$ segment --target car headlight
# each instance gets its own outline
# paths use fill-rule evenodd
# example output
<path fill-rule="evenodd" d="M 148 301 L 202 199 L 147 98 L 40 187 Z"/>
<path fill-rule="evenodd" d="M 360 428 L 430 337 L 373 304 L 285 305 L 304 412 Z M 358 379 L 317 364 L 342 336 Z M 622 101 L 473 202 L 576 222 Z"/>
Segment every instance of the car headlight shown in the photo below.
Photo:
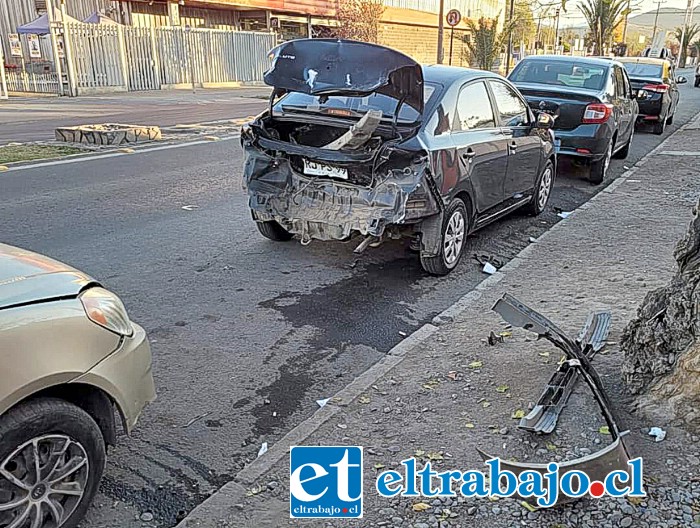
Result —
<path fill-rule="evenodd" d="M 89 289 L 82 293 L 79 297 L 88 318 L 93 322 L 117 334 L 124 336 L 131 336 L 133 333 L 133 328 L 123 304 L 117 295 L 101 287 L 96 287 Z"/>

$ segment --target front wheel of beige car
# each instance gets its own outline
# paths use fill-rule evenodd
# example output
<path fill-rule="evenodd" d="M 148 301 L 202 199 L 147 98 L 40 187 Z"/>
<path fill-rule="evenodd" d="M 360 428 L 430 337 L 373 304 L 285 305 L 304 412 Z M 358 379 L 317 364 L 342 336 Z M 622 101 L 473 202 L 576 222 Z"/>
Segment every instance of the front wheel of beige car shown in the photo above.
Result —
<path fill-rule="evenodd" d="M 466 206 L 460 198 L 454 198 L 444 213 L 439 254 L 434 256 L 428 256 L 422 251 L 420 257 L 422 268 L 430 274 L 439 276 L 446 275 L 456 267 L 462 255 L 468 232 L 468 219 Z"/>
<path fill-rule="evenodd" d="M 8 528 L 73 528 L 83 519 L 97 490 L 105 465 L 105 443 L 99 427 L 89 414 L 79 407 L 59 399 L 41 398 L 21 404 L 0 417 L 0 526 Z"/>

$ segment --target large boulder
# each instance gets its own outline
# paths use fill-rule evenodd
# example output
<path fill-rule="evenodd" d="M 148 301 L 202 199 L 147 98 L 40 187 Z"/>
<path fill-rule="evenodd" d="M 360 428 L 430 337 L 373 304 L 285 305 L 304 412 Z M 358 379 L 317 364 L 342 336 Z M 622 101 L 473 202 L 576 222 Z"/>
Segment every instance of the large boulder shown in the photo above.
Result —
<path fill-rule="evenodd" d="M 673 422 L 700 431 L 700 200 L 693 209 L 693 218 L 685 236 L 678 244 L 673 254 L 679 267 L 669 285 L 650 292 L 645 298 L 634 319 L 628 324 L 623 333 L 621 347 L 624 353 L 623 377 L 630 391 L 637 396 L 637 406 L 642 412 L 663 422 Z"/>

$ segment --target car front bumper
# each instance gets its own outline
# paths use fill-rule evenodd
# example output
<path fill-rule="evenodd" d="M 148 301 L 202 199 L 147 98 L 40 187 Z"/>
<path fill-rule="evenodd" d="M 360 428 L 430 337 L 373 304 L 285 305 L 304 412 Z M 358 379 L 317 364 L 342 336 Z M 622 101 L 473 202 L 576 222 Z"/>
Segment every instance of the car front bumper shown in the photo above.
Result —
<path fill-rule="evenodd" d="M 123 338 L 118 348 L 83 375 L 73 381 L 73 383 L 84 383 L 99 387 L 111 396 L 120 411 L 126 432 L 130 433 L 137 422 L 145 406 L 156 399 L 155 385 L 152 373 L 152 357 L 149 341 L 143 328 L 133 323 L 134 332 L 132 336 Z"/>
<path fill-rule="evenodd" d="M 564 130 L 554 129 L 555 141 L 560 142 L 558 150 L 558 155 L 563 156 L 570 156 L 578 158 L 583 158 L 595 161 L 602 159 L 605 155 L 612 136 L 609 131 L 609 127 L 599 124 L 583 124 L 571 130 Z"/>

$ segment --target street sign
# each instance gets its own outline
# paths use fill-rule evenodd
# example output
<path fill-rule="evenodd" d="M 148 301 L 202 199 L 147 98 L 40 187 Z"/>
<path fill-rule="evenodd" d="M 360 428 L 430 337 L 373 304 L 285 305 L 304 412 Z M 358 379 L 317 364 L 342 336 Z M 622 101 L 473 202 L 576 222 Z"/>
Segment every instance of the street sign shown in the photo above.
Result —
<path fill-rule="evenodd" d="M 9 40 L 10 50 L 10 55 L 14 57 L 22 57 L 22 50 L 21 43 L 19 35 L 11 32 L 8 36 Z"/>
<path fill-rule="evenodd" d="M 29 47 L 30 57 L 33 58 L 41 58 L 41 50 L 39 40 L 39 36 L 35 34 L 28 34 L 27 39 Z"/>
<path fill-rule="evenodd" d="M 447 13 L 446 17 L 446 21 L 448 25 L 453 27 L 457 25 L 461 20 L 461 14 L 458 10 L 454 9 L 452 9 Z"/>

